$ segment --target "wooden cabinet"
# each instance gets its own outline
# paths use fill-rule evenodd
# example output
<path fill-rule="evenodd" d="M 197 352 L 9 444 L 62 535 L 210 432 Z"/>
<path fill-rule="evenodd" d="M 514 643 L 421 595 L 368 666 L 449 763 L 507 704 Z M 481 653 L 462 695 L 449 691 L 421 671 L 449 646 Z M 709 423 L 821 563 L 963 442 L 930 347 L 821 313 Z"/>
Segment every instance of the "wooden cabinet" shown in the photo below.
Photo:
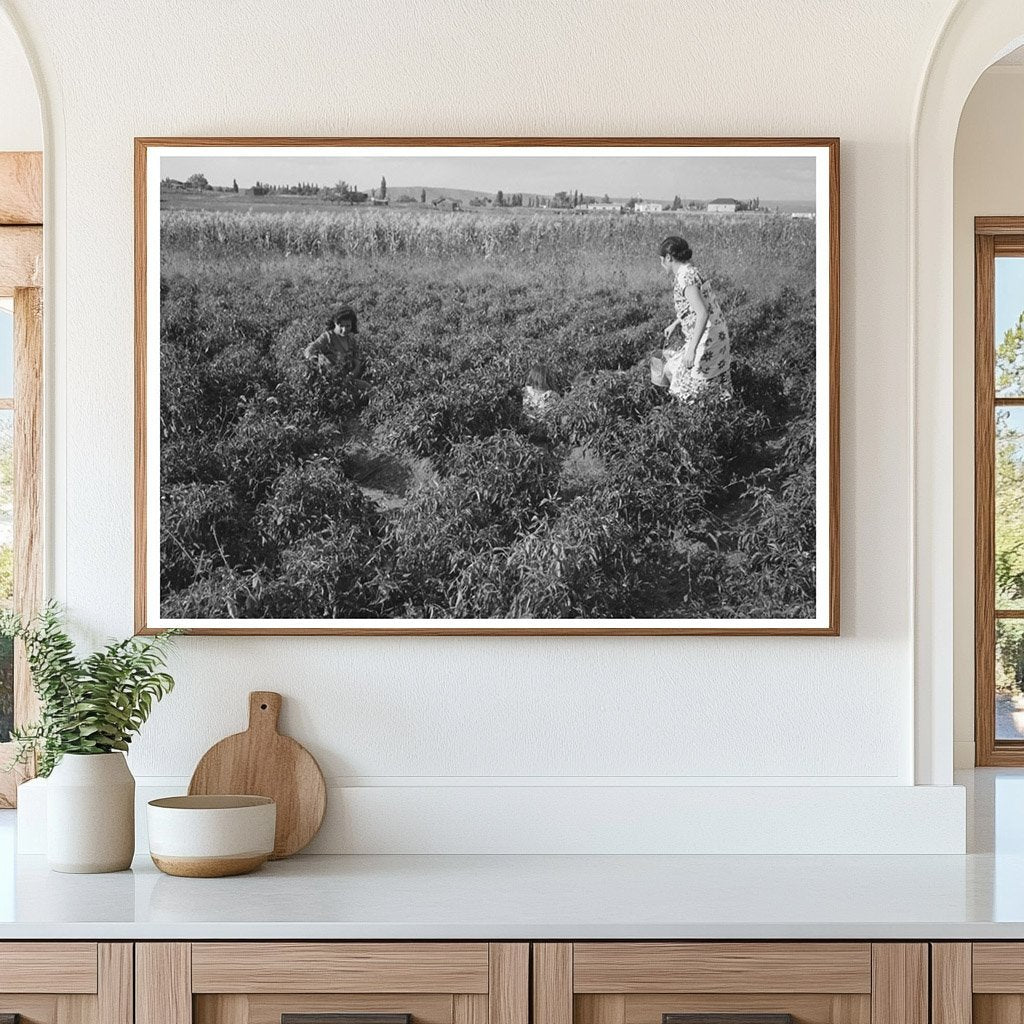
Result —
<path fill-rule="evenodd" d="M 928 1024 L 929 953 L 924 943 L 649 942 L 539 943 L 533 946 L 533 1024 L 712 1024 L 705 1015 L 715 1014 L 714 1024 L 861 1024 Z"/>
<path fill-rule="evenodd" d="M 346 943 L 342 942 L 212 942 L 208 943 L 139 943 L 136 948 L 136 1024 L 403 1024 L 407 1014 L 411 1024 L 529 1024 L 529 946 L 525 943 L 447 942 Z"/>
<path fill-rule="evenodd" d="M 0 942 L 0 1017 L 15 1016 L 23 1024 L 132 1024 L 132 943 L 59 942 Z"/>
<path fill-rule="evenodd" d="M 0 942 L 0 1016 L 19 1013 L 22 1024 L 1022 1024 L 1024 1020 L 1024 943 L 730 942 L 223 942 L 56 942 Z"/>

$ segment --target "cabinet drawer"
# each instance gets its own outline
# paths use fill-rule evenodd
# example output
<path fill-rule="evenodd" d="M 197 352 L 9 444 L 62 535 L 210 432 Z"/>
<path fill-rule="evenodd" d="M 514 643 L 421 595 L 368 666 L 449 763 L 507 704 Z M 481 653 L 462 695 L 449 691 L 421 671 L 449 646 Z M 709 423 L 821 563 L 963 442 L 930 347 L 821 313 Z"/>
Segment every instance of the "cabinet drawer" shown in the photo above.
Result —
<path fill-rule="evenodd" d="M 136 948 L 137 1024 L 406 1024 L 529 1024 L 529 945 L 522 943 L 440 942 L 207 942 L 199 943 L 140 943 Z"/>
<path fill-rule="evenodd" d="M 871 947 L 868 943 L 576 943 L 573 950 L 573 989 L 575 993 L 647 993 L 670 992 L 740 993 L 871 993 Z"/>
<path fill-rule="evenodd" d="M 924 943 L 880 944 L 849 942 L 590 942 L 535 944 L 533 966 L 534 1024 L 928 1024 L 928 951 Z"/>
<path fill-rule="evenodd" d="M 974 993 L 985 994 L 1024 994 L 1024 943 L 990 942 L 991 943 L 973 943 L 972 966 L 972 989 Z"/>
<path fill-rule="evenodd" d="M 488 943 L 411 943 L 195 943 L 192 947 L 192 984 L 194 993 L 349 993 L 372 992 L 432 993 L 488 993 L 489 955 Z"/>
<path fill-rule="evenodd" d="M 98 975 L 97 944 L 88 942 L 0 942 L 0 993 L 39 993 L 92 994 L 97 992 Z"/>

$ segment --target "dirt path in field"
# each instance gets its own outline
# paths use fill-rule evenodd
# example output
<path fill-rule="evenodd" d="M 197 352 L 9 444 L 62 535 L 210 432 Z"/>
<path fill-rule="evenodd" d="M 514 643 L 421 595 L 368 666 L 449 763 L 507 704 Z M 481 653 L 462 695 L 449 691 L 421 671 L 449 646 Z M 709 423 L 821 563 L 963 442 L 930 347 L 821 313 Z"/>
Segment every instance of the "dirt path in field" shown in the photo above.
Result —
<path fill-rule="evenodd" d="M 387 510 L 404 507 L 408 502 L 407 493 L 414 480 L 413 468 L 403 460 L 363 442 L 355 442 L 348 447 L 345 452 L 349 475 L 365 496 L 382 510 Z"/>
<path fill-rule="evenodd" d="M 356 421 L 351 424 L 352 438 L 345 449 L 346 470 L 349 476 L 359 487 L 363 494 L 381 510 L 386 511 L 405 507 L 409 500 L 408 496 L 413 487 L 424 481 L 436 478 L 437 474 L 430 460 L 400 456 L 377 447 L 374 443 L 369 432 Z"/>

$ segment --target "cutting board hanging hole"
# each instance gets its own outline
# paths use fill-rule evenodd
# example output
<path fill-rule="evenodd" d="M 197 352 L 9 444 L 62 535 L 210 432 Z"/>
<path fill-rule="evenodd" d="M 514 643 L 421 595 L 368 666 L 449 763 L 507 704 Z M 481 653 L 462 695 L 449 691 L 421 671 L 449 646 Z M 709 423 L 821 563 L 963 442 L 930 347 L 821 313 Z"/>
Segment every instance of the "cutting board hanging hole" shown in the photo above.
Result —
<path fill-rule="evenodd" d="M 282 699 L 280 694 L 267 691 L 257 691 L 250 694 L 249 713 L 249 731 L 271 729 L 277 732 L 282 703 Z"/>

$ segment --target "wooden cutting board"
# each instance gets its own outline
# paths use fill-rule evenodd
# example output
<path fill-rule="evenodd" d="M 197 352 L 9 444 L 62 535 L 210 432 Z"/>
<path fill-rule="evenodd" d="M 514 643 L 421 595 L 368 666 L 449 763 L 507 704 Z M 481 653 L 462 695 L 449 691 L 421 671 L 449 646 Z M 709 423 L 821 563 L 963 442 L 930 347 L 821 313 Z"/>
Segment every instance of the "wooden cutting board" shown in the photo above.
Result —
<path fill-rule="evenodd" d="M 247 730 L 227 737 L 216 744 L 201 758 L 193 774 L 188 791 L 189 795 L 235 794 L 257 795 L 273 798 L 277 805 L 275 845 L 271 859 L 279 859 L 293 855 L 308 845 L 320 828 L 326 810 L 326 789 L 322 772 L 312 755 L 296 741 L 277 732 L 282 702 L 281 694 L 259 690 L 249 694 L 249 724 Z"/>

